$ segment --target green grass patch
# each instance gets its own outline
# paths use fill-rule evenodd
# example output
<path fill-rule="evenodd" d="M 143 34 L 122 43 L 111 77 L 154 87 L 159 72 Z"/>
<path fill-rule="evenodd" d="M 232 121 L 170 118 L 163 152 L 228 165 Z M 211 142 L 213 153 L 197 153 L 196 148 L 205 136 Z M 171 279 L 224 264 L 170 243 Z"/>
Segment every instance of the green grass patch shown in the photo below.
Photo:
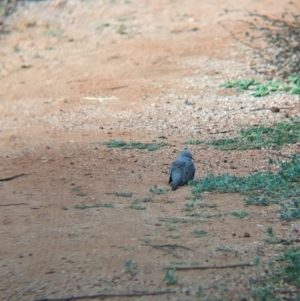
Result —
<path fill-rule="evenodd" d="M 201 298 L 203 295 L 203 289 L 201 285 L 199 285 L 196 292 L 196 296 L 199 298 Z"/>
<path fill-rule="evenodd" d="M 161 142 L 148 143 L 134 142 L 128 142 L 116 140 L 114 140 L 107 142 L 103 142 L 102 144 L 107 146 L 109 148 L 120 148 L 124 150 L 127 149 L 137 149 L 142 150 L 155 151 L 167 145 L 167 143 Z"/>
<path fill-rule="evenodd" d="M 218 252 L 223 252 L 227 253 L 228 252 L 232 252 L 233 250 L 228 248 L 220 247 L 218 247 L 218 249 L 217 247 L 215 251 Z"/>
<path fill-rule="evenodd" d="M 130 197 L 132 196 L 132 192 L 108 192 L 105 194 L 110 195 L 114 195 L 120 197 Z"/>
<path fill-rule="evenodd" d="M 144 242 L 145 244 L 149 244 L 151 241 L 151 239 L 149 238 L 143 237 L 145 238 L 140 238 L 137 240 Z"/>
<path fill-rule="evenodd" d="M 124 265 L 124 269 L 126 273 L 130 273 L 131 275 L 135 275 L 134 269 L 134 265 L 131 259 L 127 259 L 129 260 L 126 260 Z"/>
<path fill-rule="evenodd" d="M 184 144 L 193 145 L 199 145 L 204 143 L 205 142 L 201 140 L 189 139 L 191 140 L 186 140 L 188 141 L 184 142 Z"/>
<path fill-rule="evenodd" d="M 169 224 L 169 225 L 176 224 L 181 224 L 185 225 L 190 224 L 197 224 L 202 222 L 204 221 L 194 218 L 180 218 L 176 217 L 172 218 L 160 217 L 158 219 L 159 222 L 165 222 Z"/>
<path fill-rule="evenodd" d="M 192 201 L 188 202 L 185 203 L 184 207 L 184 211 L 193 211 L 199 208 L 215 208 L 216 206 L 216 204 L 210 204 L 206 203 L 202 200 L 198 200 L 194 199 Z"/>
<path fill-rule="evenodd" d="M 248 80 L 239 80 L 229 81 L 219 87 L 228 88 L 233 88 L 240 92 L 243 91 L 250 91 L 250 95 L 254 97 L 260 97 L 265 96 L 270 94 L 270 93 L 283 91 L 292 94 L 300 95 L 300 76 L 289 76 L 287 81 L 285 82 L 276 81 L 274 80 L 261 83 L 254 79 Z"/>
<path fill-rule="evenodd" d="M 197 181 L 194 180 L 189 183 L 193 186 L 192 193 L 197 197 L 201 197 L 201 193 L 205 191 L 220 193 L 237 193 L 248 196 L 244 200 L 247 205 L 257 204 L 264 205 L 275 203 L 282 205 L 282 212 L 280 217 L 287 220 L 300 218 L 300 198 L 294 198 L 300 195 L 300 160 L 298 155 L 293 155 L 291 161 L 283 163 L 274 162 L 279 165 L 280 170 L 276 173 L 270 171 L 266 172 L 257 172 L 245 177 L 232 176 L 226 173 L 222 175 L 218 176 L 211 174 Z"/>
<path fill-rule="evenodd" d="M 156 185 L 152 186 L 149 190 L 150 192 L 154 194 L 159 195 L 163 194 L 171 190 L 169 189 L 171 188 L 161 188 Z"/>
<path fill-rule="evenodd" d="M 171 225 L 166 225 L 166 230 L 169 231 L 176 231 L 177 229 L 175 226 Z"/>
<path fill-rule="evenodd" d="M 276 258 L 276 260 L 268 262 L 268 267 L 263 267 L 266 271 L 265 276 L 259 277 L 251 281 L 258 286 L 252 289 L 252 296 L 254 300 L 281 300 L 283 299 L 277 298 L 278 294 L 278 286 L 282 290 L 295 291 L 291 296 L 297 297 L 295 299 L 293 298 L 290 300 L 300 300 L 300 295 L 295 296 L 294 293 L 299 292 L 300 284 L 300 250 L 299 246 L 295 246 L 288 249 L 286 249 L 282 255 Z M 258 257 L 257 261 L 259 267 L 260 265 L 260 261 Z M 296 287 L 297 291 L 293 290 L 292 286 Z"/>
<path fill-rule="evenodd" d="M 237 211 L 232 212 L 232 215 L 238 218 L 242 219 L 248 216 L 248 212 L 245 210 L 243 210 L 239 212 Z"/>
<path fill-rule="evenodd" d="M 151 199 L 150 197 L 146 197 L 142 199 L 136 199 L 132 201 L 132 205 L 135 205 L 141 203 L 146 203 L 152 200 Z"/>
<path fill-rule="evenodd" d="M 129 207 L 130 209 L 139 210 L 147 210 L 147 207 L 146 206 L 136 205 L 130 205 Z"/>
<path fill-rule="evenodd" d="M 187 216 L 193 217 L 206 219 L 211 218 L 219 217 L 223 215 L 220 213 L 214 214 L 207 212 L 190 212 L 186 214 L 188 215 Z"/>
<path fill-rule="evenodd" d="M 194 238 L 207 237 L 208 235 L 207 231 L 203 230 L 194 230 L 192 233 L 192 234 Z"/>
<path fill-rule="evenodd" d="M 168 270 L 166 273 L 165 278 L 164 276 L 164 281 L 165 281 L 167 285 L 174 285 L 178 283 L 178 279 L 175 275 L 175 274 L 174 270 Z"/>
<path fill-rule="evenodd" d="M 82 192 L 80 187 L 73 187 L 71 190 L 78 196 L 82 197 L 87 196 L 87 194 L 83 192 Z"/>
<path fill-rule="evenodd" d="M 238 132 L 239 136 L 235 138 L 223 139 L 219 139 L 207 142 L 206 144 L 212 146 L 217 149 L 226 150 L 238 150 L 255 149 L 259 149 L 268 147 L 271 148 L 280 147 L 286 144 L 292 144 L 300 142 L 300 119 L 294 120 L 288 120 L 290 121 L 275 124 L 273 127 L 256 126 L 241 130 Z"/>
<path fill-rule="evenodd" d="M 114 205 L 109 203 L 105 204 L 106 203 L 97 203 L 99 204 L 91 205 L 75 205 L 74 208 L 76 209 L 85 210 L 83 209 L 96 208 L 114 208 Z"/>
<path fill-rule="evenodd" d="M 136 199 L 132 201 L 130 206 L 128 207 L 135 210 L 145 210 L 148 208 L 145 206 L 141 206 L 140 204 L 141 202 L 144 203 L 148 202 L 152 199 L 149 197 L 145 197 L 147 198 L 140 199 Z"/>
<path fill-rule="evenodd" d="M 43 34 L 49 36 L 57 37 L 61 37 L 63 33 L 63 30 L 59 28 L 60 29 L 51 29 L 49 28 L 45 30 Z"/>

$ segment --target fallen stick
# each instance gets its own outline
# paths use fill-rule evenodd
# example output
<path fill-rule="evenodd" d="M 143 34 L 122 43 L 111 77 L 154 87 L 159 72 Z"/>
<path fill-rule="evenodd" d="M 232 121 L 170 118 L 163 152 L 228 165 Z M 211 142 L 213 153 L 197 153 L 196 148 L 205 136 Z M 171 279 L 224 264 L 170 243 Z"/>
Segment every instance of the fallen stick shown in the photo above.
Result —
<path fill-rule="evenodd" d="M 0 204 L 0 206 L 12 206 L 25 205 L 29 205 L 26 203 L 15 203 L 13 204 Z"/>
<path fill-rule="evenodd" d="M 176 244 L 169 244 L 157 245 L 145 244 L 145 246 L 150 246 L 154 248 L 159 249 L 166 251 L 170 253 L 174 256 L 178 258 L 180 258 L 182 257 L 178 255 L 172 251 L 167 248 L 169 248 L 173 249 L 178 248 L 186 249 L 187 250 L 195 252 L 191 248 L 184 246 Z"/>
<path fill-rule="evenodd" d="M 143 292 L 127 293 L 123 293 L 117 294 L 119 293 L 105 294 L 88 295 L 78 296 L 69 297 L 55 298 L 51 299 L 53 298 L 36 299 L 35 301 L 66 301 L 71 300 L 90 299 L 101 298 L 120 297 L 131 297 L 150 296 L 160 295 L 169 294 L 173 294 L 177 292 L 175 291 L 171 291 L 167 290 L 165 291 Z"/>
<path fill-rule="evenodd" d="M 249 266 L 253 266 L 253 264 L 251 263 L 242 263 L 240 264 L 236 264 L 220 266 L 202 266 L 184 267 L 166 267 L 162 269 L 167 270 L 171 270 L 169 269 L 178 270 L 196 270 L 213 269 L 218 269 L 233 268 Z"/>
<path fill-rule="evenodd" d="M 27 174 L 23 173 L 21 174 L 5 178 L 0 179 L 0 182 L 9 181 L 10 181 L 16 178 L 26 175 Z"/>
<path fill-rule="evenodd" d="M 174 244 L 169 244 L 157 245 L 153 245 L 149 244 L 149 246 L 160 248 L 181 248 L 191 251 L 192 251 L 194 252 L 195 251 L 190 248 L 182 245 Z"/>

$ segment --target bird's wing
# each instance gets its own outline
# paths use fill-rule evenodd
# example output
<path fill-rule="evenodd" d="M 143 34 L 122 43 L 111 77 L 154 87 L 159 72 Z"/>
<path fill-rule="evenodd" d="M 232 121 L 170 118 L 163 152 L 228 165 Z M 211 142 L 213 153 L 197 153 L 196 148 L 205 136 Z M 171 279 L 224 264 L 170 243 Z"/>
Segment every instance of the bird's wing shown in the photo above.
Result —
<path fill-rule="evenodd" d="M 181 160 L 177 160 L 173 162 L 170 168 L 170 170 L 169 175 L 170 173 L 169 183 L 173 181 L 174 181 L 174 177 L 175 177 L 177 181 L 180 176 L 181 179 L 184 171 L 185 165 L 186 162 Z"/>
<path fill-rule="evenodd" d="M 192 161 L 186 161 L 184 165 L 183 176 L 183 180 L 182 178 L 183 183 L 186 183 L 194 178 L 195 173 L 195 169 L 194 165 Z"/>

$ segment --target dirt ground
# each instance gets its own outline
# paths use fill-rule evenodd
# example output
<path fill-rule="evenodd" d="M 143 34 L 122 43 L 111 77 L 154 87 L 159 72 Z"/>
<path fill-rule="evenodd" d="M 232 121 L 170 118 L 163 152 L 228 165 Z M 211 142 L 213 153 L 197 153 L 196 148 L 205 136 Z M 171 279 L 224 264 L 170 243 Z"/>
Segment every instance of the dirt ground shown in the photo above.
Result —
<path fill-rule="evenodd" d="M 267 227 L 272 226 L 279 237 L 299 239 L 299 223 L 284 222 L 278 219 L 279 206 L 248 207 L 249 216 L 244 219 L 235 218 L 231 212 L 245 210 L 241 195 L 203 193 L 204 202 L 217 206 L 202 211 L 213 216 L 193 223 L 185 210 L 185 204 L 191 196 L 191 188 L 187 186 L 159 195 L 149 192 L 151 186 L 168 187 L 168 168 L 189 139 L 209 140 L 234 136 L 237 129 L 255 124 L 271 124 L 299 114 L 296 105 L 300 100 L 295 96 L 281 93 L 253 100 L 248 94 L 219 88 L 227 80 L 257 77 L 250 69 L 251 55 L 225 31 L 220 22 L 233 30 L 246 30 L 240 21 L 247 11 L 280 15 L 289 0 L 256 0 L 198 1 L 168 0 L 130 1 L 61 0 L 57 1 L 20 1 L 7 17 L 3 18 L 0 36 L 0 145 L 0 178 L 26 174 L 10 181 L 0 181 L 1 208 L 0 300 L 27 300 L 50 299 L 89 295 L 169 291 L 164 295 L 132 297 L 110 297 L 110 300 L 195 300 L 197 289 L 201 284 L 203 291 L 202 300 L 251 300 L 252 281 L 260 275 L 255 267 L 248 266 L 234 268 L 176 271 L 177 285 L 166 285 L 166 268 L 175 263 L 182 266 L 238 264 L 249 263 L 258 255 L 264 264 L 278 256 L 281 246 L 264 244 Z M 226 172 L 240 176 L 256 171 L 268 170 L 268 158 L 278 158 L 271 150 L 231 151 L 223 152 L 204 145 L 187 147 L 195 154 L 196 180 L 212 172 L 219 174 Z M 144 142 L 164 142 L 168 145 L 156 151 L 110 149 L 101 143 L 115 139 Z M 299 144 L 282 147 L 279 153 L 288 155 L 299 151 Z M 145 210 L 131 208 L 132 200 L 149 198 L 148 203 L 141 203 Z M 95 205 L 100 203 L 112 206 L 79 210 L 75 205 Z M 254 109 L 275 106 L 283 108 L 279 113 Z M 206 231 L 207 236 L 194 238 L 193 230 Z M 132 197 L 115 196 L 114 192 L 132 192 Z M 168 244 L 174 248 L 161 247 Z"/>

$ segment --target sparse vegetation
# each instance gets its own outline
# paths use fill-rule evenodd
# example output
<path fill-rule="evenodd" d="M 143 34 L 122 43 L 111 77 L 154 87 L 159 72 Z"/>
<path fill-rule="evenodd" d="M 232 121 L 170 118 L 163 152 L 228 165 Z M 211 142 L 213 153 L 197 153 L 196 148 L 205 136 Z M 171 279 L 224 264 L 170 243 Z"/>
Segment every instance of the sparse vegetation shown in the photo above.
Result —
<path fill-rule="evenodd" d="M 107 146 L 109 148 L 120 148 L 124 150 L 127 149 L 137 149 L 142 150 L 155 151 L 167 145 L 166 143 L 162 142 L 149 143 L 133 142 L 128 142 L 116 140 L 112 140 L 114 141 L 104 142 L 102 144 Z"/>
<path fill-rule="evenodd" d="M 174 270 L 168 270 L 166 273 L 164 280 L 165 281 L 167 285 L 174 285 L 178 283 L 178 280 L 176 276 L 175 275 Z"/>
<path fill-rule="evenodd" d="M 232 212 L 232 215 L 238 218 L 242 219 L 248 216 L 248 212 L 245 210 L 243 210 L 239 212 L 237 211 Z"/>
<path fill-rule="evenodd" d="M 300 95 L 300 76 L 289 76 L 287 82 L 285 83 L 277 81 L 267 81 L 263 83 L 259 83 L 256 79 L 248 80 L 238 80 L 230 81 L 220 86 L 227 88 L 235 88 L 238 92 L 245 91 L 250 91 L 250 95 L 254 97 L 260 97 L 268 95 L 273 92 L 278 92 L 282 91 L 287 92 L 294 94 Z"/>
<path fill-rule="evenodd" d="M 201 296 L 202 298 L 203 293 L 203 289 L 201 285 L 199 285 L 196 292 L 196 296 L 200 298 Z"/>
<path fill-rule="evenodd" d="M 104 204 L 100 203 L 97 203 L 99 204 L 91 205 L 75 205 L 74 208 L 76 209 L 85 210 L 83 209 L 96 208 L 114 208 L 114 205 L 109 203 L 108 204 L 102 203 Z"/>
<path fill-rule="evenodd" d="M 151 240 L 150 238 L 143 237 L 145 238 L 139 238 L 139 240 L 147 244 L 148 244 L 152 241 Z"/>
<path fill-rule="evenodd" d="M 133 200 L 130 206 L 129 207 L 129 208 L 137 210 L 145 210 L 148 208 L 145 206 L 138 205 L 142 202 L 145 203 L 150 201 L 150 197 L 147 197 L 142 199 L 137 199 Z"/>
<path fill-rule="evenodd" d="M 139 205 L 133 204 L 135 205 L 130 205 L 129 207 L 130 209 L 139 210 L 147 210 L 147 208 L 148 207 Z"/>
<path fill-rule="evenodd" d="M 280 286 L 282 292 L 284 287 L 292 294 L 297 298 L 290 300 L 299 300 L 299 293 L 296 297 L 294 294 L 298 292 L 291 289 L 291 286 L 295 286 L 298 290 L 300 286 L 300 248 L 297 246 L 286 250 L 283 254 L 277 258 L 277 260 L 268 262 L 268 268 L 267 272 L 264 277 L 260 277 L 254 280 L 254 284 L 257 284 L 252 290 L 252 297 L 256 300 L 283 300 L 278 297 L 278 291 L 276 288 Z"/>
<path fill-rule="evenodd" d="M 165 222 L 169 224 L 180 224 L 184 225 L 189 224 L 195 224 L 200 223 L 203 221 L 199 219 L 185 218 L 181 218 L 177 217 L 171 218 L 164 217 L 160 217 L 159 216 L 158 221 L 163 222 Z"/>
<path fill-rule="evenodd" d="M 207 231 L 203 230 L 194 230 L 192 233 L 193 237 L 196 238 L 204 237 L 208 236 L 208 235 Z"/>
<path fill-rule="evenodd" d="M 132 192 L 108 192 L 105 194 L 110 195 L 114 195 L 120 197 L 130 197 L 132 196 Z"/>
<path fill-rule="evenodd" d="M 159 195 L 163 194 L 171 190 L 169 189 L 171 188 L 161 188 L 156 185 L 152 186 L 149 190 L 150 192 L 154 194 Z"/>
<path fill-rule="evenodd" d="M 82 192 L 80 187 L 73 187 L 71 190 L 78 196 L 82 197 L 87 196 L 87 194 L 83 192 Z"/>
<path fill-rule="evenodd" d="M 205 144 L 210 145 L 215 148 L 223 150 L 238 150 L 255 149 L 259 149 L 268 147 L 272 148 L 276 147 L 280 147 L 286 144 L 292 144 L 300 142 L 300 119 L 292 120 L 276 124 L 272 127 L 255 126 L 248 129 L 239 131 L 239 137 L 235 138 L 221 139 L 210 141 Z"/>
<path fill-rule="evenodd" d="M 218 249 L 217 247 L 215 251 L 220 252 L 232 252 L 232 250 L 228 248 L 220 247 L 218 247 Z"/>
<path fill-rule="evenodd" d="M 294 196 L 300 195 L 300 184 L 299 180 L 300 176 L 300 161 L 298 155 L 293 155 L 291 161 L 282 163 L 276 162 L 280 168 L 277 173 L 271 172 L 257 172 L 245 177 L 230 176 L 229 174 L 225 174 L 218 176 L 212 174 L 198 181 L 192 181 L 192 193 L 198 196 L 204 191 L 224 193 L 238 193 L 250 196 L 246 200 L 246 204 L 250 205 L 249 200 L 254 200 L 253 204 L 257 204 L 261 201 L 263 205 L 273 203 L 277 203 L 281 205 L 283 209 L 283 213 L 281 214 L 281 218 L 291 219 L 299 218 L 299 199 L 294 199 Z M 288 203 L 285 202 L 292 199 L 292 201 Z"/>
<path fill-rule="evenodd" d="M 56 37 L 61 37 L 63 33 L 63 30 L 59 28 L 57 29 L 53 29 L 49 28 L 44 31 L 44 35 Z"/>
<path fill-rule="evenodd" d="M 204 144 L 204 141 L 200 140 L 189 139 L 191 140 L 187 140 L 184 144 L 193 145 L 197 145 Z"/>
<path fill-rule="evenodd" d="M 134 265 L 131 259 L 127 259 L 129 260 L 126 260 L 124 265 L 124 269 L 126 273 L 130 273 L 131 275 L 135 275 L 134 269 Z"/>

